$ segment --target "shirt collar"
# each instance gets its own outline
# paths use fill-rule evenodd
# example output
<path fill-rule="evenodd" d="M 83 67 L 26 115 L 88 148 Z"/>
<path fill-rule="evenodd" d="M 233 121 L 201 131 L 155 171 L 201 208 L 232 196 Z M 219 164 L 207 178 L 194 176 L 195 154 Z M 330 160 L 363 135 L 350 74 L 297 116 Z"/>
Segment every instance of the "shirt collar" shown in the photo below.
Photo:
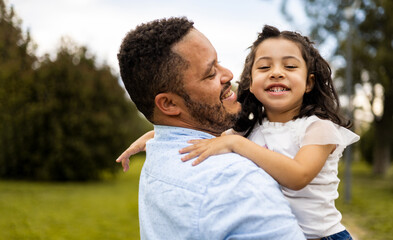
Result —
<path fill-rule="evenodd" d="M 214 138 L 214 136 L 208 133 L 192 129 L 179 127 L 170 126 L 162 125 L 154 125 L 154 132 L 155 130 L 154 139 L 157 140 L 170 140 L 175 138 L 177 139 L 181 138 L 190 139 L 209 139 Z"/>

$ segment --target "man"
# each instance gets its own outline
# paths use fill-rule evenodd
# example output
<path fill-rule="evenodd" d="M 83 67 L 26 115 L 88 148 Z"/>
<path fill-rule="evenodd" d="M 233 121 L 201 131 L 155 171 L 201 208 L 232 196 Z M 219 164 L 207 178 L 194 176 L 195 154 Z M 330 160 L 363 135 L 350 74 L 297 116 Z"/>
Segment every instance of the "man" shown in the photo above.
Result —
<path fill-rule="evenodd" d="M 155 137 L 147 143 L 147 157 L 141 173 L 139 189 L 139 211 L 141 239 L 305 239 L 282 194 L 276 181 L 250 161 L 234 153 L 215 156 L 194 168 L 190 162 L 182 162 L 179 150 L 187 146 L 187 141 L 194 139 L 212 138 L 219 135 L 234 124 L 238 117 L 241 107 L 231 89 L 232 73 L 218 63 L 216 51 L 207 38 L 193 27 L 193 23 L 185 18 L 172 18 L 157 20 L 141 25 L 127 34 L 123 41 L 118 55 L 121 75 L 127 90 L 138 109 L 154 124 Z"/>

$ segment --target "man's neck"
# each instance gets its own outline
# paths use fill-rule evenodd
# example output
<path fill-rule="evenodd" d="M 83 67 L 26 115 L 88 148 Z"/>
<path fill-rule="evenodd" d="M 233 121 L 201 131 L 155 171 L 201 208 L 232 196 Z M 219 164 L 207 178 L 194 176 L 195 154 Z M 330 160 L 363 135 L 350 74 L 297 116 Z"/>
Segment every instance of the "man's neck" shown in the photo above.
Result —
<path fill-rule="evenodd" d="M 164 120 L 158 121 L 158 120 L 153 123 L 156 125 L 163 125 L 175 127 L 179 127 L 191 129 L 207 133 L 217 137 L 221 135 L 221 132 L 217 132 L 210 129 L 198 126 L 199 125 L 194 123 L 196 122 L 192 122 L 182 121 L 176 118 L 171 118 L 170 120 L 162 121 Z"/>

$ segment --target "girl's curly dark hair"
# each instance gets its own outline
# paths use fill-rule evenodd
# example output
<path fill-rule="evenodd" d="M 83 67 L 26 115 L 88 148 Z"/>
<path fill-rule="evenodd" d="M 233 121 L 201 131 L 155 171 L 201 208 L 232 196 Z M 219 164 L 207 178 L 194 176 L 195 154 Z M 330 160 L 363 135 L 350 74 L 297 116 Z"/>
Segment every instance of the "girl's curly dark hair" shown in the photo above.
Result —
<path fill-rule="evenodd" d="M 250 48 L 250 52 L 246 58 L 244 68 L 240 78 L 238 89 L 238 100 L 242 105 L 242 112 L 240 118 L 234 126 L 234 130 L 240 132 L 245 132 L 245 136 L 248 136 L 257 122 L 262 123 L 262 119 L 267 116 L 264 111 L 262 103 L 250 91 L 250 87 L 252 83 L 251 73 L 257 48 L 264 40 L 271 38 L 281 38 L 289 40 L 297 44 L 300 49 L 307 66 L 307 71 L 308 75 L 313 74 L 315 78 L 315 83 L 313 89 L 308 93 L 303 96 L 303 102 L 299 113 L 294 119 L 308 116 L 315 115 L 322 119 L 327 119 L 341 126 L 348 128 L 351 126 L 351 122 L 343 117 L 339 111 L 340 106 L 338 96 L 334 88 L 331 76 L 331 69 L 327 61 L 322 58 L 318 51 L 313 45 L 314 43 L 307 37 L 295 32 L 289 31 L 284 31 L 280 32 L 277 28 L 267 25 L 265 25 L 261 33 L 259 34 L 257 39 Z"/>

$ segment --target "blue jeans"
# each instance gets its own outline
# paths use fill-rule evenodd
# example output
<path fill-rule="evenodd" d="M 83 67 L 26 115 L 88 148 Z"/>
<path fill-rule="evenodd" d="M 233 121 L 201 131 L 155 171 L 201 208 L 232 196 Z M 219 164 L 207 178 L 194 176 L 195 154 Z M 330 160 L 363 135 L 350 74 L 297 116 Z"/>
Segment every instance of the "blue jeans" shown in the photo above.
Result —
<path fill-rule="evenodd" d="M 347 230 L 344 230 L 344 231 L 325 237 L 321 238 L 321 240 L 353 240 L 350 234 Z"/>

